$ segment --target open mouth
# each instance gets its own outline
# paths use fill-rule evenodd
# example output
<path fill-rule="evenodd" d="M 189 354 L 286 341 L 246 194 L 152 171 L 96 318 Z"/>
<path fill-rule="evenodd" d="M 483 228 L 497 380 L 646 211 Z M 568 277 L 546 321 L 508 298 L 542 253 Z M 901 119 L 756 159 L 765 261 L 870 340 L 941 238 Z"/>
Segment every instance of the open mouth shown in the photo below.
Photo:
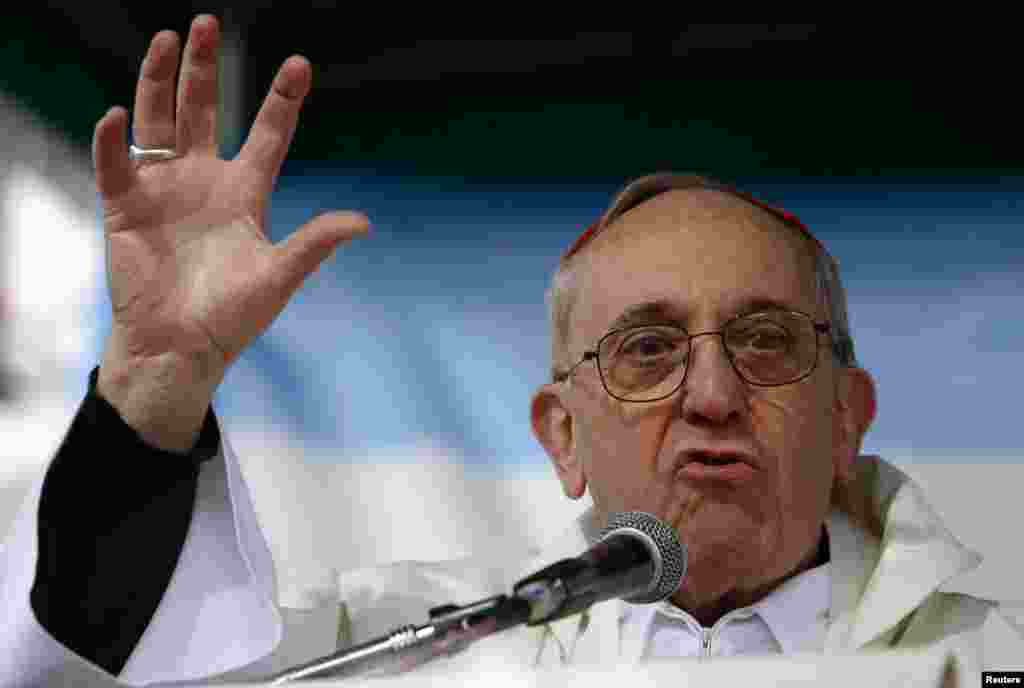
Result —
<path fill-rule="evenodd" d="M 739 457 L 727 455 L 714 455 L 701 453 L 694 456 L 694 461 L 705 465 L 715 466 L 728 465 L 744 462 Z"/>

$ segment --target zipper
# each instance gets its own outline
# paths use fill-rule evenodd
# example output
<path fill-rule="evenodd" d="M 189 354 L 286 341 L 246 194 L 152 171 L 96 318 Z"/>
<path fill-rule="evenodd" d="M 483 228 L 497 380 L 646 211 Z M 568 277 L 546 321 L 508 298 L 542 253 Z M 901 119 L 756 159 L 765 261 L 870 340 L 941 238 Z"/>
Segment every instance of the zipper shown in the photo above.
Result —
<path fill-rule="evenodd" d="M 711 645 L 712 635 L 711 630 L 702 628 L 701 629 L 701 660 L 708 659 L 711 657 Z"/>
<path fill-rule="evenodd" d="M 698 659 L 702 661 L 712 658 L 711 645 L 715 634 L 731 620 L 748 618 L 755 613 L 751 608 L 734 609 L 723 616 L 710 628 L 705 628 L 692 616 L 688 612 L 674 607 L 669 611 L 669 615 L 683 620 L 686 625 L 698 635 L 700 647 Z"/>
<path fill-rule="evenodd" d="M 730 621 L 736 619 L 746 619 L 753 615 L 753 611 L 748 608 L 741 608 L 730 611 L 722 617 L 709 629 L 705 629 L 701 625 L 701 659 L 711 659 L 711 645 L 714 634 L 727 624 Z"/>

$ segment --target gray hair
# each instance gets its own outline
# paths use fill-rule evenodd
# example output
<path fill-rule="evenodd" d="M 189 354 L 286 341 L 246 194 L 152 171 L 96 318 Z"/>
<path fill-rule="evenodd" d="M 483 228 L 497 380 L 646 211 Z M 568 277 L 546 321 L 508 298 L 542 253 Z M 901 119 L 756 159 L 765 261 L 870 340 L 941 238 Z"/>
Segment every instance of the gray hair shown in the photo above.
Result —
<path fill-rule="evenodd" d="M 848 319 L 845 290 L 841 282 L 838 263 L 819 241 L 813 239 L 799 223 L 789 216 L 773 208 L 761 208 L 776 216 L 783 224 L 799 231 L 809 247 L 816 274 L 819 296 L 828 314 L 831 330 L 832 351 L 838 362 L 843 366 L 856 367 L 857 363 Z M 552 380 L 561 380 L 574 362 L 569 360 L 569 321 L 575 298 L 578 294 L 579 276 L 577 256 L 571 254 L 563 258 L 555 272 L 547 296 L 552 336 Z M 701 176 L 670 173 L 660 173 L 640 178 L 626 185 L 614 198 L 608 209 L 597 222 L 594 233 L 598 233 L 629 210 L 654 197 L 671 190 L 686 189 L 709 189 L 719 191 L 750 202 L 748 197 L 727 185 Z"/>

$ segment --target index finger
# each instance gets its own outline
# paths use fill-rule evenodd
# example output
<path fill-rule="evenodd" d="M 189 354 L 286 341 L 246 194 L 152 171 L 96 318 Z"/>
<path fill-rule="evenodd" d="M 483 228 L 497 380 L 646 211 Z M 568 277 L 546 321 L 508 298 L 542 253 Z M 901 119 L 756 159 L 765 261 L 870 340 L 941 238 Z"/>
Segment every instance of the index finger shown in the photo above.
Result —
<path fill-rule="evenodd" d="M 248 137 L 239 154 L 239 159 L 263 172 L 272 186 L 290 146 L 296 127 L 302 103 L 309 90 L 311 82 L 311 64 L 302 56 L 292 56 L 281 66 L 255 120 Z"/>
<path fill-rule="evenodd" d="M 123 107 L 113 107 L 101 118 L 95 128 L 93 147 L 94 165 L 98 190 L 103 198 L 108 201 L 114 199 L 130 189 L 137 181 L 136 172 L 128 157 L 127 137 L 128 121 L 128 113 Z"/>

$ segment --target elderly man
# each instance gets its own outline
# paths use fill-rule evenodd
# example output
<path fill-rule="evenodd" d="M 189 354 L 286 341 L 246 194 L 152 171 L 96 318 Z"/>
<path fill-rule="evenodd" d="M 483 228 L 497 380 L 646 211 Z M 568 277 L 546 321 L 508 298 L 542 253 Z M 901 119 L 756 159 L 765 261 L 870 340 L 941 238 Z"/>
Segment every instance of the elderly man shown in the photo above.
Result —
<path fill-rule="evenodd" d="M 835 653 L 944 645 L 971 671 L 978 666 L 977 634 L 993 603 L 938 591 L 939 585 L 978 563 L 942 526 L 912 483 L 890 465 L 857 453 L 875 411 L 875 390 L 869 374 L 856 365 L 836 263 L 795 217 L 696 176 L 658 175 L 632 183 L 568 252 L 555 276 L 552 297 L 553 380 L 534 395 L 530 419 L 569 499 L 591 494 L 595 507 L 527 565 L 479 561 L 398 565 L 346 575 L 337 594 L 300 610 L 279 604 L 272 564 L 232 450 L 219 431 L 209 403 L 233 359 L 272 322 L 301 283 L 338 245 L 368 231 L 368 219 L 356 213 L 332 213 L 317 218 L 279 245 L 269 244 L 263 226 L 266 205 L 311 81 L 309 63 L 293 57 L 282 66 L 236 161 L 218 160 L 215 142 L 217 22 L 205 15 L 192 24 L 177 89 L 179 39 L 168 31 L 155 36 L 141 70 L 132 127 L 137 148 L 128 153 L 126 110 L 113 108 L 96 126 L 94 157 L 104 212 L 113 325 L 100 368 L 92 374 L 89 393 L 44 478 L 38 482 L 6 545 L 1 584 L 7 618 L 0 642 L 3 685 L 41 685 L 54 679 L 142 683 L 264 676 L 380 633 L 400 623 L 422 623 L 431 605 L 491 596 L 537 566 L 582 552 L 612 513 L 646 511 L 673 525 L 690 552 L 689 572 L 671 599 L 655 605 L 604 602 L 582 615 L 512 634 L 500 653 L 504 661 L 526 664 L 749 654 Z"/>

